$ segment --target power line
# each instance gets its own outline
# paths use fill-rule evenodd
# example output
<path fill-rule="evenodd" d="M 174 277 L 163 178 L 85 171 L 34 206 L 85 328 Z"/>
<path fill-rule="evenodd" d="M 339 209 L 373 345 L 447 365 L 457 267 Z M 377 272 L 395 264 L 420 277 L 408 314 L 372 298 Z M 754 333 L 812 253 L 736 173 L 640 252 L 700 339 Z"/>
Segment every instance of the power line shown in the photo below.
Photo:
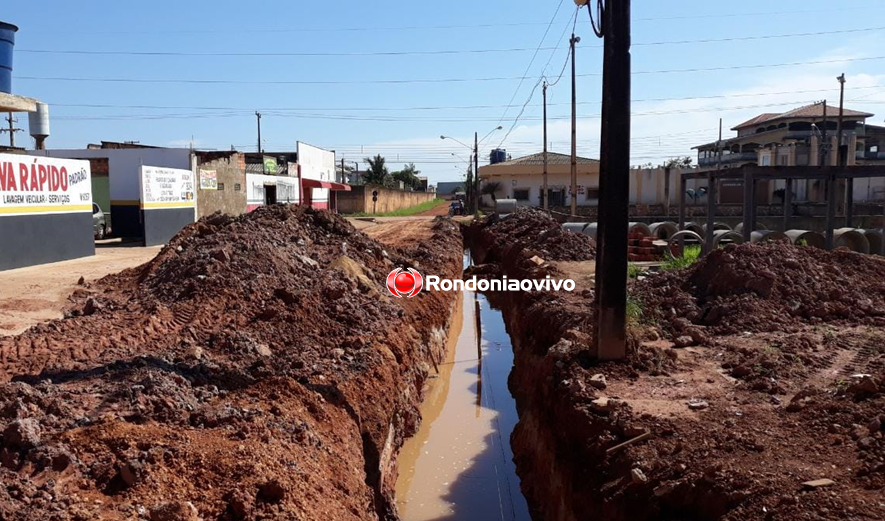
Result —
<path fill-rule="evenodd" d="M 508 108 L 505 109 L 500 119 L 499 124 L 503 122 L 509 110 L 509 106 L 512 104 L 519 92 L 524 81 L 528 76 L 530 70 L 548 34 L 565 0 L 560 0 L 560 1 L 553 16 L 547 26 L 540 42 L 520 80 L 508 104 Z"/>
<path fill-rule="evenodd" d="M 35 76 L 17 76 L 18 80 L 41 81 L 55 81 L 115 83 L 179 84 L 284 85 L 342 85 L 365 84 L 411 84 L 480 82 L 521 80 L 525 77 L 450 78 L 421 79 L 359 80 L 232 80 L 210 79 L 128 78 L 50 77 Z M 770 64 L 758 64 L 699 68 L 634 71 L 635 75 L 695 73 L 797 66 L 884 60 L 885 56 L 846 58 Z M 601 73 L 578 74 L 577 77 L 599 77 Z"/>
<path fill-rule="evenodd" d="M 403 107 L 258 107 L 262 111 L 324 111 L 347 112 L 378 111 L 420 111 L 497 109 L 507 107 L 502 104 L 486 105 L 423 106 Z M 175 105 L 132 105 L 55 103 L 49 102 L 53 107 L 104 108 L 117 108 L 159 110 L 193 110 L 254 112 L 254 107 L 181 106 Z M 653 102 L 705 100 L 756 97 L 830 92 L 833 89 L 815 89 L 811 90 L 800 90 L 718 95 L 633 99 L 632 103 Z M 884 89 L 882 85 L 853 87 L 852 90 L 875 89 Z M 578 105 L 599 105 L 599 101 L 578 102 Z M 562 103 L 548 103 L 548 107 L 571 105 L 563 101 Z M 519 105 L 510 105 L 511 109 Z M 541 105 L 529 105 L 536 108 Z"/>
<path fill-rule="evenodd" d="M 535 58 L 540 51 L 557 51 L 560 47 L 540 47 L 534 48 L 453 49 L 433 50 L 386 51 L 329 52 L 308 51 L 290 52 L 201 52 L 179 51 L 107 51 L 59 49 L 16 49 L 16 53 L 65 55 L 168 57 L 357 57 L 386 56 L 421 56 L 531 52 L 535 53 L 529 67 L 533 64 Z M 635 42 L 632 46 L 655 46 L 701 44 L 806 37 L 884 31 L 885 27 L 868 27 L 851 29 L 751 36 L 643 42 Z M 601 48 L 601 45 L 591 45 L 586 48 Z"/>
<path fill-rule="evenodd" d="M 477 122 L 487 122 L 498 121 L 495 117 L 460 117 L 438 118 L 381 116 L 361 116 L 297 113 L 273 113 L 274 117 L 283 118 L 318 120 L 362 121 L 369 122 L 399 122 L 412 121 L 454 123 Z M 796 100 L 775 103 L 735 106 L 689 109 L 678 109 L 659 111 L 633 112 L 632 116 L 636 117 L 657 116 L 692 113 L 728 112 L 741 110 L 801 105 L 812 103 L 816 100 Z M 186 114 L 154 115 L 82 116 L 55 116 L 55 120 L 83 121 L 94 120 L 127 120 L 186 119 L 204 117 L 245 117 L 250 115 L 244 113 L 228 114 L 223 113 L 216 115 L 194 115 Z M 578 115 L 579 119 L 600 119 L 600 113 Z M 570 115 L 569 116 L 548 117 L 548 120 L 563 121 L 570 119 Z M 527 121 L 540 121 L 539 117 L 521 118 Z M 856 100 L 846 100 L 852 102 Z"/>
<path fill-rule="evenodd" d="M 535 26 L 543 26 L 545 22 L 510 22 L 508 23 L 460 24 L 430 25 L 392 26 L 387 27 L 365 26 L 342 27 L 338 26 L 326 27 L 303 27 L 282 29 L 233 27 L 213 30 L 189 28 L 185 30 L 119 31 L 101 31 L 87 30 L 90 35 L 132 35 L 155 34 L 180 34 L 184 35 L 203 34 L 222 34 L 229 35 L 233 33 L 245 34 L 254 33 L 266 34 L 289 33 L 312 33 L 397 31 L 456 30 L 486 28 L 501 28 Z M 697 14 L 635 18 L 633 22 L 653 22 L 673 20 L 709 19 L 807 14 L 814 14 L 853 11 L 871 11 L 882 10 L 885 6 L 878 4 L 851 7 L 845 6 L 834 9 L 789 10 L 760 12 L 738 12 L 715 14 Z M 588 20 L 580 23 L 589 23 Z"/>

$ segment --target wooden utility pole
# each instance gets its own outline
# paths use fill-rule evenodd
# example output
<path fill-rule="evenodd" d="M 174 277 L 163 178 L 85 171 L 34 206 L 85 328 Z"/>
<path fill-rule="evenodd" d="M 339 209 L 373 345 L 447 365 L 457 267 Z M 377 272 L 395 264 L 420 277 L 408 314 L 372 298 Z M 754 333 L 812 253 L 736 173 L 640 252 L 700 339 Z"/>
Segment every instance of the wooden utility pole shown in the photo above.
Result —
<path fill-rule="evenodd" d="M 475 132 L 474 161 L 474 204 L 473 213 L 475 214 L 479 211 L 480 195 L 480 181 L 478 159 L 478 132 Z"/>
<path fill-rule="evenodd" d="M 0 129 L 0 132 L 8 132 L 10 136 L 10 147 L 15 149 L 15 133 L 23 130 L 15 127 L 15 123 L 18 121 L 14 119 L 12 112 L 9 112 L 6 121 L 8 122 L 9 128 L 7 129 Z"/>
<path fill-rule="evenodd" d="M 571 121 L 571 187 L 570 191 L 571 197 L 571 217 L 577 216 L 577 168 L 576 135 L 576 81 L 575 54 L 576 44 L 580 42 L 580 37 L 576 37 L 573 32 L 570 41 L 572 82 Z"/>
<path fill-rule="evenodd" d="M 844 97 L 846 78 L 843 72 L 837 79 L 840 84 L 840 97 L 839 114 L 837 131 L 838 153 L 838 166 L 843 167 L 847 166 L 849 149 L 847 144 L 843 144 L 844 137 L 843 133 L 844 103 Z M 852 227 L 853 215 L 853 195 L 854 179 L 849 176 L 845 181 L 845 190 L 844 201 L 845 209 L 846 227 Z"/>
<path fill-rule="evenodd" d="M 596 296 L 598 306 L 596 340 L 599 360 L 618 360 L 626 357 L 626 322 L 630 159 L 631 107 L 630 0 L 608 0 L 604 6 L 601 32 L 604 38 L 603 84 L 598 245 L 597 251 Z"/>
<path fill-rule="evenodd" d="M 261 119 L 262 115 L 256 111 L 255 113 L 257 120 L 257 151 L 259 154 L 263 152 L 262 148 L 261 135 Z"/>
<path fill-rule="evenodd" d="M 713 251 L 715 226 L 715 213 L 716 185 L 717 179 L 711 171 L 707 175 L 707 226 L 705 232 L 705 251 L 709 253 Z M 720 118 L 719 125 L 719 135 L 717 143 L 717 172 L 721 171 L 723 150 L 722 147 L 722 118 Z"/>
<path fill-rule="evenodd" d="M 548 85 L 546 81 L 544 81 L 542 90 L 543 94 L 543 138 L 544 142 L 543 147 L 543 175 L 542 198 L 543 209 L 546 213 L 549 209 L 548 202 L 548 148 L 547 141 L 548 137 L 547 128 L 547 91 Z"/>

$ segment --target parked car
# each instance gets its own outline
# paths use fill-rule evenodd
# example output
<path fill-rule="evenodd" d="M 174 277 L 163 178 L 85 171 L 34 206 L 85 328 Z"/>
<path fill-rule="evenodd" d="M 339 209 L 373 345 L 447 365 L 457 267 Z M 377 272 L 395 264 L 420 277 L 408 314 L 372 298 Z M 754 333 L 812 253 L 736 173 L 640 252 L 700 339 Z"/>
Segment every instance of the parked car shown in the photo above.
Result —
<path fill-rule="evenodd" d="M 93 218 L 94 238 L 97 240 L 101 240 L 108 236 L 111 232 L 110 228 L 107 224 L 104 212 L 102 210 L 98 204 L 93 203 Z"/>

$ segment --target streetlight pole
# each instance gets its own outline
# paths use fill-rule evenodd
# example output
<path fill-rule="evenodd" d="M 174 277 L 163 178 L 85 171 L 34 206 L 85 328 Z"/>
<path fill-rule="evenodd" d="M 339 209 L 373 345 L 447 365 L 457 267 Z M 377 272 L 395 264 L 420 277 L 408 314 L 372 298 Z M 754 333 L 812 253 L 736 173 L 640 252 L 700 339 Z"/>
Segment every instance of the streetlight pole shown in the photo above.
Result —
<path fill-rule="evenodd" d="M 472 207 L 471 209 L 474 214 L 479 210 L 479 195 L 480 185 L 478 157 L 479 157 L 479 144 L 483 142 L 491 136 L 495 131 L 502 130 L 503 126 L 498 126 L 493 129 L 481 140 L 478 139 L 478 132 L 475 132 L 475 140 L 473 146 L 468 145 L 455 138 L 449 136 L 441 135 L 439 139 L 444 140 L 448 139 L 458 143 L 466 148 L 471 150 L 473 156 L 472 160 L 474 169 L 474 175 L 473 186 L 467 188 L 472 189 L 473 195 L 468 202 Z"/>

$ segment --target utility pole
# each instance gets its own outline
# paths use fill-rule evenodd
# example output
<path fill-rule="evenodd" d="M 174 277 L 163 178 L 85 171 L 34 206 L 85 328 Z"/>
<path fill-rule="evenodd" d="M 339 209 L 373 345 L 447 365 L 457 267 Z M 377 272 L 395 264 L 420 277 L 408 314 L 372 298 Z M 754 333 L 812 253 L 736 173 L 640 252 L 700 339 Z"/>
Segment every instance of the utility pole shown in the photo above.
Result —
<path fill-rule="evenodd" d="M 577 170 L 576 135 L 576 83 L 575 54 L 576 44 L 580 42 L 580 37 L 576 37 L 573 32 L 570 41 L 572 82 L 571 121 L 571 217 L 577 216 Z"/>
<path fill-rule="evenodd" d="M 843 152 L 843 127 L 844 105 L 845 75 L 843 72 L 837 79 L 840 83 L 840 100 L 838 121 L 837 130 L 837 144 L 838 148 L 837 165 L 841 167 L 846 165 L 846 158 Z"/>
<path fill-rule="evenodd" d="M 711 171 L 707 175 L 707 228 L 705 231 L 705 249 L 708 253 L 713 251 L 715 225 L 714 227 L 715 217 L 715 202 L 716 194 L 715 185 L 717 178 Z M 717 165 L 716 172 L 721 171 L 723 150 L 722 149 L 722 118 L 720 118 L 719 125 L 719 135 L 717 143 Z"/>
<path fill-rule="evenodd" d="M 827 108 L 827 102 L 826 98 L 823 102 L 823 124 L 821 142 L 821 160 L 820 164 L 824 167 L 827 166 L 828 152 L 829 147 L 828 138 L 828 132 L 827 125 L 828 127 Z"/>
<path fill-rule="evenodd" d="M 10 135 L 10 147 L 15 149 L 15 133 L 23 130 L 14 126 L 17 121 L 13 116 L 13 112 L 9 112 L 6 121 L 8 122 L 9 128 L 7 129 L 0 129 L 0 132 L 8 132 Z"/>
<path fill-rule="evenodd" d="M 473 193 L 474 202 L 473 213 L 475 214 L 479 211 L 480 193 L 480 181 L 478 159 L 478 132 L 475 132 L 474 161 L 474 188 Z"/>
<path fill-rule="evenodd" d="M 847 166 L 848 152 L 848 145 L 843 143 L 844 136 L 843 131 L 844 103 L 844 97 L 846 78 L 843 72 L 837 79 L 840 84 L 840 100 L 837 132 L 838 154 L 837 166 L 842 167 Z M 845 189 L 844 200 L 846 222 L 845 227 L 851 227 L 853 219 L 853 178 L 848 177 L 844 182 Z"/>
<path fill-rule="evenodd" d="M 631 108 L 630 0 L 607 0 L 603 9 L 601 33 L 604 38 L 603 82 L 599 213 L 596 283 L 597 317 L 596 339 L 597 355 L 600 360 L 618 360 L 626 358 L 626 321 L 630 158 Z"/>
<path fill-rule="evenodd" d="M 257 120 L 257 153 L 263 153 L 262 147 L 261 136 L 261 119 L 262 115 L 256 111 L 255 113 Z"/>
<path fill-rule="evenodd" d="M 546 81 L 544 81 L 542 90 L 543 96 L 543 138 L 544 142 L 543 149 L 543 174 L 542 201 L 543 209 L 546 213 L 549 209 L 548 204 L 548 148 L 547 141 L 548 137 L 547 128 L 547 91 L 548 85 Z"/>

